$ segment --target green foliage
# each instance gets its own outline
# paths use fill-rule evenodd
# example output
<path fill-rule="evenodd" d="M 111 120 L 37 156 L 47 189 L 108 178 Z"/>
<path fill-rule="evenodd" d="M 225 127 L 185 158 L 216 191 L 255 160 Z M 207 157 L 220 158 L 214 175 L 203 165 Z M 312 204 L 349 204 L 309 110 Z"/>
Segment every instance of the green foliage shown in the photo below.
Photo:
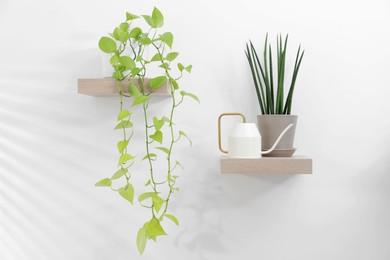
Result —
<path fill-rule="evenodd" d="M 166 57 L 166 58 L 168 61 L 172 61 L 176 59 L 179 54 L 178 52 L 170 52 L 172 53 L 168 53 Z"/>
<path fill-rule="evenodd" d="M 113 39 L 106 37 L 102 37 L 99 41 L 99 47 L 103 52 L 108 53 L 112 53 L 116 51 L 117 49 L 117 47 L 115 41 Z"/>
<path fill-rule="evenodd" d="M 157 89 L 161 87 L 166 81 L 166 77 L 164 76 L 160 76 L 156 77 L 150 80 L 149 84 L 152 89 Z"/>
<path fill-rule="evenodd" d="M 115 172 L 111 178 L 111 180 L 119 179 L 120 178 L 125 175 L 128 171 L 126 168 L 122 168 L 120 169 L 116 172 Z"/>
<path fill-rule="evenodd" d="M 164 217 L 166 217 L 176 224 L 178 226 L 179 226 L 179 222 L 177 218 L 173 215 L 169 214 L 165 213 L 167 214 L 164 214 Z"/>
<path fill-rule="evenodd" d="M 170 32 L 166 32 L 160 36 L 160 40 L 171 48 L 172 48 L 173 42 L 173 34 Z"/>
<path fill-rule="evenodd" d="M 198 97 L 194 94 L 183 91 L 180 92 L 180 93 L 183 97 L 186 96 L 187 96 L 195 100 L 199 103 L 200 103 L 200 101 Z"/>
<path fill-rule="evenodd" d="M 112 184 L 111 179 L 107 178 L 103 179 L 96 183 L 95 186 L 111 186 Z"/>
<path fill-rule="evenodd" d="M 109 187 L 133 205 L 135 193 L 140 192 L 137 204 L 150 211 L 151 217 L 138 231 L 137 238 L 137 248 L 142 255 L 149 240 L 157 241 L 157 237 L 166 235 L 162 222 L 166 218 L 178 225 L 180 221 L 173 215 L 167 213 L 172 194 L 180 189 L 175 185 L 179 176 L 175 169 L 182 166 L 174 154 L 175 146 L 182 137 L 193 143 L 184 131 L 177 131 L 174 122 L 175 111 L 187 96 L 199 102 L 199 98 L 194 94 L 182 90 L 179 82 L 183 75 L 192 71 L 192 65 L 184 65 L 178 61 L 179 52 L 172 50 L 174 38 L 172 32 L 164 32 L 160 30 L 164 25 L 164 17 L 159 9 L 154 8 L 151 14 L 138 16 L 128 12 L 126 14 L 126 20 L 115 27 L 109 37 L 103 36 L 99 41 L 99 48 L 105 53 L 111 54 L 110 63 L 114 71 L 112 78 L 116 79 L 119 96 L 119 111 L 115 128 L 122 136 L 117 145 L 119 156 L 117 169 L 113 175 L 98 182 L 94 185 Z M 170 112 L 166 115 L 155 115 L 149 110 L 150 94 L 147 90 L 155 91 L 166 84 L 169 88 L 171 96 Z M 145 152 L 141 150 L 143 158 L 139 161 L 133 154 L 132 140 L 134 132 L 134 125 L 139 122 L 132 122 L 132 114 L 142 110 L 144 120 L 138 124 L 144 126 Z M 133 179 L 137 176 L 149 177 L 140 190 L 133 186 Z M 133 170 L 133 164 L 144 163 L 145 173 Z M 159 68 L 160 72 L 154 75 L 148 75 L 149 66 Z M 121 188 L 115 189 L 111 182 L 121 182 Z M 127 84 L 128 94 L 123 92 L 122 86 Z M 145 50 L 153 58 L 144 58 Z M 155 165 L 160 160 L 166 165 L 166 169 L 161 167 L 162 163 Z M 138 146 L 135 152 L 140 152 Z M 163 156 L 156 151 L 162 152 Z M 148 84 L 149 88 L 144 88 Z"/>
<path fill-rule="evenodd" d="M 132 184 L 128 183 L 126 187 L 124 189 L 123 187 L 118 190 L 120 191 L 118 191 L 120 195 L 121 196 L 132 204 L 133 204 L 134 192 L 134 188 Z"/>
<path fill-rule="evenodd" d="M 291 82 L 286 101 L 284 101 L 285 95 L 284 90 L 286 55 L 288 39 L 288 35 L 282 41 L 282 36 L 278 34 L 277 41 L 276 55 L 277 67 L 273 66 L 273 59 L 272 55 L 271 44 L 268 44 L 268 33 L 265 39 L 263 57 L 263 61 L 261 61 L 251 41 L 246 44 L 246 49 L 245 53 L 250 67 L 260 108 L 262 114 L 291 114 L 292 101 L 296 80 L 304 53 L 299 46 L 296 56 Z M 274 82 L 274 76 L 276 73 L 276 82 Z"/>

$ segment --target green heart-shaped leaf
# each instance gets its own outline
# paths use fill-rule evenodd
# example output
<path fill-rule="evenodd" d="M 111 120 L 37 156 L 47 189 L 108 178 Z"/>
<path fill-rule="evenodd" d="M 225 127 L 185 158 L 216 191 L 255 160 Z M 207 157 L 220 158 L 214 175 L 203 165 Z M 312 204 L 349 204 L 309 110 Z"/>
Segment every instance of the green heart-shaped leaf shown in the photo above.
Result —
<path fill-rule="evenodd" d="M 151 20 L 152 18 L 153 24 L 154 26 L 151 27 L 155 28 L 162 27 L 164 23 L 164 18 L 162 14 L 158 8 L 157 10 L 156 6 L 153 10 Z"/>
<path fill-rule="evenodd" d="M 120 169 L 116 172 L 115 172 L 111 178 L 111 180 L 114 180 L 119 178 L 126 174 L 128 171 L 127 169 L 123 168 Z"/>
<path fill-rule="evenodd" d="M 165 120 L 163 119 L 158 120 L 157 117 L 153 117 L 153 123 L 156 131 L 160 130 L 163 126 L 165 122 Z"/>
<path fill-rule="evenodd" d="M 122 154 L 119 160 L 118 165 L 124 164 L 125 163 L 135 158 L 133 155 L 129 154 L 125 154 L 127 153 L 123 154 Z"/>
<path fill-rule="evenodd" d="M 158 196 L 157 195 L 153 197 L 152 196 L 153 205 L 157 213 L 158 213 L 162 206 L 164 202 L 164 200 Z"/>
<path fill-rule="evenodd" d="M 142 95 L 141 95 L 137 97 L 136 97 L 132 105 L 133 106 L 147 102 L 149 99 L 150 101 L 150 98 L 146 96 Z"/>
<path fill-rule="evenodd" d="M 166 76 L 159 76 L 154 78 L 149 81 L 149 84 L 152 89 L 157 89 L 161 87 L 166 81 Z"/>
<path fill-rule="evenodd" d="M 166 58 L 168 61 L 172 61 L 180 54 L 178 52 L 170 52 L 172 53 L 168 53 L 166 57 Z"/>
<path fill-rule="evenodd" d="M 160 143 L 161 145 L 162 143 L 163 135 L 161 131 L 156 131 L 155 133 L 149 136 L 150 138 Z"/>
<path fill-rule="evenodd" d="M 119 153 L 122 153 L 126 148 L 128 146 L 129 140 L 125 140 L 123 141 L 119 141 L 117 144 L 117 146 Z"/>
<path fill-rule="evenodd" d="M 156 147 L 156 149 L 160 150 L 167 154 L 169 154 L 170 150 L 168 148 L 162 147 Z"/>
<path fill-rule="evenodd" d="M 148 235 L 147 234 L 147 229 L 143 227 L 144 228 L 140 228 L 137 235 L 137 247 L 140 254 L 142 255 L 145 249 L 147 242 Z"/>
<path fill-rule="evenodd" d="M 112 182 L 111 179 L 107 178 L 103 179 L 96 183 L 95 186 L 111 186 Z"/>
<path fill-rule="evenodd" d="M 132 184 L 128 183 L 126 188 L 120 188 L 118 192 L 119 192 L 120 195 L 132 204 L 133 204 L 134 192 L 134 186 L 133 188 Z"/>
<path fill-rule="evenodd" d="M 117 120 L 119 121 L 129 117 L 131 114 L 131 112 L 127 110 L 122 110 L 118 115 L 118 116 Z"/>
<path fill-rule="evenodd" d="M 179 226 L 179 222 L 177 218 L 173 215 L 169 214 L 164 214 L 164 217 L 166 217 L 172 221 L 178 226 Z"/>
<path fill-rule="evenodd" d="M 158 219 L 154 217 L 149 223 L 149 225 L 147 229 L 147 232 L 148 236 L 156 236 L 167 235 L 166 233 L 162 227 L 159 220 Z"/>
<path fill-rule="evenodd" d="M 182 91 L 179 93 L 183 96 L 188 96 L 195 100 L 199 103 L 200 103 L 200 101 L 198 97 L 194 94 L 188 92 Z"/>
<path fill-rule="evenodd" d="M 171 48 L 172 48 L 173 42 L 173 34 L 171 32 L 167 32 L 162 35 L 160 35 L 160 40 L 170 47 Z"/>
<path fill-rule="evenodd" d="M 98 44 L 100 49 L 104 52 L 107 53 L 112 53 L 116 51 L 117 49 L 117 47 L 115 41 L 113 39 L 106 37 L 101 37 Z"/>

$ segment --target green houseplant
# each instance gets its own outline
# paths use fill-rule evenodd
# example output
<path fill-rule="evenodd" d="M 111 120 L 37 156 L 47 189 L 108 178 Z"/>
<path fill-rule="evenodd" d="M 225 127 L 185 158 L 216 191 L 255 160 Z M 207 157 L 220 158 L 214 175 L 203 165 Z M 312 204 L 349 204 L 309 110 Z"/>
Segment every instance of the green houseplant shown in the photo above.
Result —
<path fill-rule="evenodd" d="M 288 35 L 283 39 L 281 35 L 277 36 L 276 54 L 273 55 L 271 44 L 268 41 L 268 33 L 265 40 L 262 57 L 260 57 L 251 41 L 247 42 L 245 52 L 251 71 L 257 97 L 262 115 L 258 116 L 259 129 L 262 137 L 262 150 L 269 150 L 281 132 L 290 124 L 294 124 L 294 127 L 289 130 L 277 146 L 274 152 L 271 153 L 267 156 L 291 156 L 295 151 L 293 145 L 297 119 L 297 115 L 291 115 L 292 101 L 298 74 L 304 54 L 300 46 L 297 51 L 290 84 L 288 92 L 285 91 L 285 86 L 286 72 L 285 74 L 287 51 Z M 276 55 L 276 67 L 274 59 Z"/>
<path fill-rule="evenodd" d="M 175 111 L 180 107 L 186 96 L 200 102 L 196 95 L 181 90 L 180 81 L 184 74 L 191 72 L 192 65 L 185 66 L 177 60 L 179 53 L 172 50 L 174 38 L 172 32 L 161 32 L 164 22 L 163 14 L 155 7 L 151 15 L 138 16 L 127 12 L 125 21 L 115 28 L 111 34 L 100 38 L 99 47 L 103 52 L 111 55 L 110 62 L 114 71 L 112 77 L 116 79 L 117 87 L 119 94 L 119 111 L 115 128 L 122 133 L 122 138 L 118 141 L 117 146 L 119 155 L 117 171 L 110 177 L 97 182 L 95 186 L 108 186 L 133 205 L 135 193 L 145 188 L 149 190 L 138 195 L 138 201 L 141 207 L 150 212 L 150 218 L 137 232 L 137 247 L 141 255 L 144 251 L 148 240 L 157 241 L 158 237 L 167 234 L 162 223 L 167 219 L 179 226 L 179 220 L 169 212 L 169 202 L 172 198 L 172 194 L 179 190 L 175 182 L 179 176 L 179 169 L 183 167 L 174 154 L 175 145 L 181 140 L 186 139 L 192 144 L 185 132 L 178 129 L 178 124 L 174 120 Z M 167 85 L 171 96 L 169 113 L 161 117 L 151 114 L 149 109 L 150 95 L 153 91 Z M 143 138 L 145 143 L 143 155 L 139 160 L 133 153 L 136 149 L 130 145 L 134 134 L 134 125 L 138 123 L 144 126 L 144 135 L 135 138 Z M 145 172 L 149 174 L 145 187 L 134 187 L 134 179 L 139 175 L 145 176 Z M 132 168 L 134 163 L 145 163 L 146 171 L 141 173 L 135 172 Z M 141 110 L 144 118 L 142 122 L 134 122 L 131 114 Z M 149 68 L 157 68 L 159 72 L 151 78 L 147 78 Z M 161 163 L 156 167 L 158 161 L 163 161 L 166 169 L 161 169 Z M 146 50 L 151 57 L 146 57 Z M 126 87 L 122 88 L 124 82 Z M 137 146 L 137 151 L 141 150 Z"/>

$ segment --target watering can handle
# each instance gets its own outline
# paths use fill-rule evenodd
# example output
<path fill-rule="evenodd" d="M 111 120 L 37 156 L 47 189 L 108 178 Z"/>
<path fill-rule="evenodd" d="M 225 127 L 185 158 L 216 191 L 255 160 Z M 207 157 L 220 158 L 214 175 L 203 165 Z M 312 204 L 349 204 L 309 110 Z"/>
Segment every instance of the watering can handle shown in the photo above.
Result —
<path fill-rule="evenodd" d="M 268 150 L 263 152 L 260 153 L 262 154 L 267 154 L 272 152 L 276 147 L 284 135 L 294 124 L 289 124 L 283 131 L 279 136 L 272 147 Z"/>
<path fill-rule="evenodd" d="M 223 116 L 241 116 L 243 120 L 243 123 L 246 123 L 246 119 L 244 115 L 240 113 L 235 112 L 233 113 L 224 113 L 219 116 L 218 121 L 218 140 L 219 150 L 223 153 L 228 153 L 228 151 L 227 151 L 222 148 L 221 139 L 221 120 Z"/>

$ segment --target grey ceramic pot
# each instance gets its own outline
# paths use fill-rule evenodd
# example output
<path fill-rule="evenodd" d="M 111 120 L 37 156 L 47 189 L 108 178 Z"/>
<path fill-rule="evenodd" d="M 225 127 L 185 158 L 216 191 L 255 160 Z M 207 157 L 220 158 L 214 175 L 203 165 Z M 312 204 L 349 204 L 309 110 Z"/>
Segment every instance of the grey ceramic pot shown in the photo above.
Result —
<path fill-rule="evenodd" d="M 276 147 L 274 151 L 270 153 L 262 156 L 275 157 L 288 157 L 292 156 L 296 149 L 294 147 L 294 139 L 298 116 L 294 115 L 258 115 L 257 117 L 259 129 L 261 135 L 262 145 L 262 151 L 267 150 L 271 148 L 282 131 L 290 124 L 294 124 L 294 126 L 284 135 L 279 143 Z"/>

